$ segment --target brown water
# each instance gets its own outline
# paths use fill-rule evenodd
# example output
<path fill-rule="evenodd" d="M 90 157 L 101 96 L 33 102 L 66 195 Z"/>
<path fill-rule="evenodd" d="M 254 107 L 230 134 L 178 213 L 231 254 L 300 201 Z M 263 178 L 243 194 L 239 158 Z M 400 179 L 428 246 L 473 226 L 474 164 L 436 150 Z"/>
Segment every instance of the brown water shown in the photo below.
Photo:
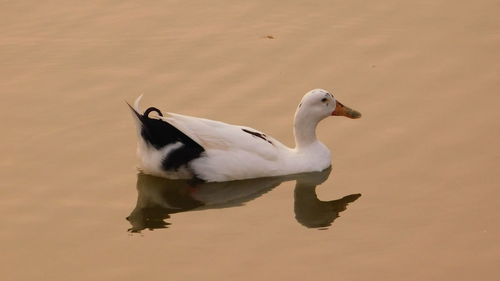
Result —
<path fill-rule="evenodd" d="M 0 5 L 0 92 L 2 128 L 0 170 L 2 181 L 0 185 L 0 273 L 3 280 L 390 280 L 499 280 L 499 160 L 500 24 L 497 1 L 315 1 L 315 5 L 305 1 L 203 1 L 109 1 L 105 3 L 58 1 L 3 1 Z M 282 182 L 265 182 L 194 189 L 183 185 L 150 178 L 136 175 L 135 128 L 125 103 L 144 93 L 144 103 L 170 111 L 251 126 L 293 146 L 291 127 L 294 109 L 305 91 L 319 87 L 331 90 L 340 101 L 364 113 L 361 120 L 333 117 L 321 123 L 318 135 L 335 154 L 332 174 L 308 180 L 301 177 Z"/>

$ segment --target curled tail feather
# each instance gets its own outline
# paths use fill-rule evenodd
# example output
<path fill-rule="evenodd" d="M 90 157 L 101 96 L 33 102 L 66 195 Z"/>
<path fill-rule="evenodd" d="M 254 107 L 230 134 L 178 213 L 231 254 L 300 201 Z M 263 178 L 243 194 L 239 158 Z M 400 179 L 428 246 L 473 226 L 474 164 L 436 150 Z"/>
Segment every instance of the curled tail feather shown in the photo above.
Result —
<path fill-rule="evenodd" d="M 163 168 L 166 170 L 176 170 L 181 166 L 186 164 L 192 160 L 201 156 L 205 149 L 199 144 L 174 126 L 168 122 L 161 118 L 150 118 L 149 115 L 151 112 L 155 112 L 161 117 L 163 117 L 162 111 L 154 107 L 149 107 L 142 115 L 140 112 L 140 102 L 142 95 L 135 100 L 133 107 L 127 103 L 132 111 L 136 121 L 138 130 L 138 136 L 149 145 L 159 150 L 168 145 L 173 144 L 180 143 L 183 145 L 166 155 L 162 163 Z"/>

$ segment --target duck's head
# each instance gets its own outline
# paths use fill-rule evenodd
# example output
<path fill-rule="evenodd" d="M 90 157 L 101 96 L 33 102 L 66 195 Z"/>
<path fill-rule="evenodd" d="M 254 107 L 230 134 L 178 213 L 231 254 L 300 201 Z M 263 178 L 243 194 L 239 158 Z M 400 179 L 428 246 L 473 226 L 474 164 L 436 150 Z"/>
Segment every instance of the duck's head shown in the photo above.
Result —
<path fill-rule="evenodd" d="M 327 91 L 322 89 L 314 89 L 305 94 L 300 103 L 297 110 L 297 115 L 307 116 L 309 120 L 310 119 L 317 121 L 319 121 L 329 116 L 344 116 L 352 119 L 356 119 L 361 117 L 361 113 L 346 106 L 341 103 L 335 99 L 333 95 Z"/>

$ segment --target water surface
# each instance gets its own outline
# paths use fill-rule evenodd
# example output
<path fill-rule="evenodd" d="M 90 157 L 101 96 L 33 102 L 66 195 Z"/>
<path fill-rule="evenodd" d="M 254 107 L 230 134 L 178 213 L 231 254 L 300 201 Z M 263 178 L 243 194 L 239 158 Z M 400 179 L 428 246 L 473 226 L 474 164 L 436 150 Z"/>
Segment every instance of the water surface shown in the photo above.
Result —
<path fill-rule="evenodd" d="M 261 178 L 223 182 L 203 183 L 197 183 L 186 180 L 171 180 L 139 173 L 137 183 L 138 196 L 136 206 L 127 218 L 132 227 L 127 230 L 131 232 L 140 232 L 145 229 L 153 230 L 170 227 L 171 223 L 166 220 L 171 218 L 171 214 L 195 210 L 200 211 L 212 209 L 239 207 L 243 206 L 248 202 L 266 194 L 282 183 L 288 181 L 295 181 L 294 198 L 294 211 L 297 222 L 308 228 L 316 228 L 327 229 L 339 215 L 339 213 L 345 210 L 348 204 L 359 198 L 362 194 L 351 194 L 335 200 L 323 201 L 319 200 L 316 193 L 316 187 L 327 179 L 332 169 L 327 169 L 321 172 L 275 177 Z M 272 208 L 266 211 L 272 213 Z"/>
<path fill-rule="evenodd" d="M 272 280 L 478 280 L 498 280 L 499 232 L 499 100 L 500 23 L 498 19 L 498 1 L 315 1 L 314 5 L 305 1 L 211 1 L 210 6 L 204 1 L 115 2 L 89 1 L 75 3 L 56 1 L 3 1 L 0 5 L 0 95 L 2 134 L 0 141 L 0 214 L 1 280 Z M 319 124 L 318 137 L 333 151 L 333 169 L 323 183 L 304 183 L 299 179 L 218 188 L 178 185 L 137 175 L 135 152 L 136 131 L 126 102 L 144 93 L 143 106 L 254 127 L 293 147 L 292 116 L 302 95 L 313 88 L 327 88 L 341 101 L 364 114 L 360 120 L 332 117 Z M 356 199 L 357 194 L 363 194 L 342 211 L 344 202 Z"/>

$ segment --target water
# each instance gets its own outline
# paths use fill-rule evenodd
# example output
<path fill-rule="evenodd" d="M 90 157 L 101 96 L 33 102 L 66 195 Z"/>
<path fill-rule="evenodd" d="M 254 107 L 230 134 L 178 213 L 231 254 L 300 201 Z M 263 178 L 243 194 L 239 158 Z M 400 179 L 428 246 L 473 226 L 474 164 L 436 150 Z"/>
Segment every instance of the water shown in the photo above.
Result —
<path fill-rule="evenodd" d="M 0 141 L 0 216 L 1 280 L 197 280 L 477 280 L 498 280 L 499 243 L 499 191 L 498 68 L 500 41 L 496 1 L 457 2 L 448 0 L 415 2 L 316 1 L 314 5 L 302 1 L 248 2 L 220 1 L 210 3 L 175 1 L 139 4 L 132 1 L 71 3 L 66 1 L 3 1 L 0 10 L 0 95 L 2 134 Z M 318 136 L 334 153 L 331 175 L 314 175 L 196 186 L 191 183 L 164 180 L 136 174 L 136 131 L 126 103 L 144 93 L 143 106 L 154 106 L 158 109 L 254 127 L 293 147 L 292 116 L 303 94 L 314 88 L 327 88 L 341 101 L 364 114 L 360 120 L 332 116 L 319 125 Z"/>
<path fill-rule="evenodd" d="M 171 223 L 164 220 L 170 219 L 172 214 L 194 210 L 199 211 L 213 209 L 239 207 L 244 206 L 247 202 L 258 198 L 268 193 L 283 182 L 292 180 L 296 182 L 294 193 L 294 211 L 297 222 L 308 228 L 316 228 L 327 229 L 339 215 L 339 213 L 345 210 L 347 205 L 359 198 L 362 194 L 352 194 L 335 200 L 325 201 L 319 200 L 316 193 L 316 187 L 325 181 L 329 176 L 331 168 L 321 172 L 298 175 L 292 175 L 284 177 L 274 177 L 224 182 L 204 183 L 193 183 L 182 180 L 170 180 L 139 173 L 137 183 L 138 198 L 136 206 L 127 218 L 131 225 L 130 232 L 140 232 L 145 229 L 153 230 L 170 227 Z"/>

